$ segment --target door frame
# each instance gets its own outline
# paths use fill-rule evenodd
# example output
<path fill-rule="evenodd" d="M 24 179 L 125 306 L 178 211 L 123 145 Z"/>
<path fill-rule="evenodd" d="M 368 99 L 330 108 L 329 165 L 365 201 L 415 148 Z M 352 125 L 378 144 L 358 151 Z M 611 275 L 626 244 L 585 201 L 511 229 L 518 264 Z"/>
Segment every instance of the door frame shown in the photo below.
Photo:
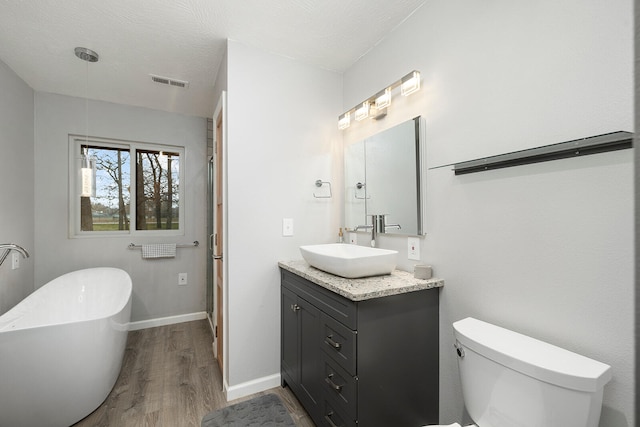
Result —
<path fill-rule="evenodd" d="M 214 195 L 211 208 L 213 209 L 214 233 L 216 232 L 216 224 L 219 219 L 216 207 L 216 202 L 221 196 L 222 200 L 222 255 L 227 254 L 228 243 L 227 228 L 227 175 L 226 171 L 227 135 L 227 91 L 222 91 L 213 115 L 214 159 L 214 165 L 220 165 L 221 169 L 218 173 L 214 172 Z M 221 344 L 222 351 L 221 358 L 223 363 L 221 367 L 223 380 L 223 390 L 228 389 L 228 315 L 227 311 L 228 303 L 228 271 L 227 264 L 223 258 L 221 263 L 222 267 L 222 296 L 217 295 L 217 263 L 213 261 L 214 295 L 213 313 L 214 331 L 219 327 L 222 342 L 214 335 L 213 349 L 216 358 L 220 359 L 218 353 Z M 218 326 L 218 318 L 222 318 L 222 329 Z M 218 142 L 222 149 L 222 154 L 217 151 Z M 217 194 L 218 188 L 222 189 L 222 195 Z M 222 182 L 218 184 L 218 177 L 222 177 Z M 217 128 L 219 123 L 221 127 L 219 134 Z M 221 158 L 217 161 L 219 154 Z M 222 313 L 218 312 L 221 308 Z"/>

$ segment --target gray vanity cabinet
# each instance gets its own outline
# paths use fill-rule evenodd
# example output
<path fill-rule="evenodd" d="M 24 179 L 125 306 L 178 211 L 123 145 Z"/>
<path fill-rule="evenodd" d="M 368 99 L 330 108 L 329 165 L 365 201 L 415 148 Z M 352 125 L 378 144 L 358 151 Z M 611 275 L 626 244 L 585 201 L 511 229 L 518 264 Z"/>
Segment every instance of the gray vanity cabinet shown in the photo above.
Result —
<path fill-rule="evenodd" d="M 281 299 L 282 303 L 282 315 L 281 366 L 283 382 L 284 378 L 305 408 L 318 408 L 321 391 L 320 383 L 321 379 L 319 368 L 321 359 L 317 353 L 316 337 L 320 334 L 320 311 L 314 306 L 283 286 Z"/>
<path fill-rule="evenodd" d="M 438 423 L 438 372 L 439 368 L 438 341 L 438 289 L 429 289 L 353 302 L 282 268 L 281 273 L 281 304 L 282 316 L 281 365 L 282 385 L 290 388 L 318 426 L 347 426 L 374 427 L 378 426 L 411 427 Z"/>

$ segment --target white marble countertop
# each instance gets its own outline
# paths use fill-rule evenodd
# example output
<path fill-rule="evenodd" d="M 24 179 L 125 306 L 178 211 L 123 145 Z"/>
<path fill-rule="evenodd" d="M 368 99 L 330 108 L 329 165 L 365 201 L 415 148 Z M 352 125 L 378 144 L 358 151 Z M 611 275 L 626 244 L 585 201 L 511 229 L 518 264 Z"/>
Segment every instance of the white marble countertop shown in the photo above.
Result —
<path fill-rule="evenodd" d="M 330 274 L 310 266 L 305 260 L 294 260 L 292 261 L 282 261 L 278 263 L 280 267 L 304 278 L 331 291 L 354 301 L 360 301 L 387 296 L 444 286 L 444 280 L 436 278 L 426 279 L 415 279 L 412 273 L 398 270 L 394 270 L 391 274 L 387 275 L 353 279 L 349 279 Z"/>

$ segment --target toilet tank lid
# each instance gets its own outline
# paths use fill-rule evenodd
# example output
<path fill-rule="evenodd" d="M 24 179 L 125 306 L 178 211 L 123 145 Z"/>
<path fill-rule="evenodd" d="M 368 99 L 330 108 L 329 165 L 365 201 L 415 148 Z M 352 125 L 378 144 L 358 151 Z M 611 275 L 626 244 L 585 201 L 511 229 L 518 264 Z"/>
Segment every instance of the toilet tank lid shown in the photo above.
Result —
<path fill-rule="evenodd" d="M 500 364 L 534 378 L 566 388 L 588 392 L 595 392 L 602 388 L 612 377 L 611 367 L 605 364 L 570 351 L 510 330 L 469 317 L 453 323 L 454 335 L 461 344 L 471 350 Z"/>

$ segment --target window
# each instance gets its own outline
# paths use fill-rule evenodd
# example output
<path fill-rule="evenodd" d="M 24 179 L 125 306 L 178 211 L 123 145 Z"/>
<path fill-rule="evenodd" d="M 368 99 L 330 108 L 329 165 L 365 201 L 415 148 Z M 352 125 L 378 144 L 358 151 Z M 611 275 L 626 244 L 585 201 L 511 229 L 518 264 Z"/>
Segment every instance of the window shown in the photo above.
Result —
<path fill-rule="evenodd" d="M 183 234 L 182 189 L 180 185 L 182 178 L 181 162 L 184 157 L 184 148 L 181 147 L 92 138 L 87 139 L 83 136 L 70 135 L 69 141 L 70 153 L 70 228 L 72 236 L 107 235 L 125 235 L 141 233 Z M 92 184 L 95 189 L 93 193 L 82 196 L 88 187 L 82 187 L 82 168 L 87 166 L 84 156 L 88 156 L 95 167 Z"/>

